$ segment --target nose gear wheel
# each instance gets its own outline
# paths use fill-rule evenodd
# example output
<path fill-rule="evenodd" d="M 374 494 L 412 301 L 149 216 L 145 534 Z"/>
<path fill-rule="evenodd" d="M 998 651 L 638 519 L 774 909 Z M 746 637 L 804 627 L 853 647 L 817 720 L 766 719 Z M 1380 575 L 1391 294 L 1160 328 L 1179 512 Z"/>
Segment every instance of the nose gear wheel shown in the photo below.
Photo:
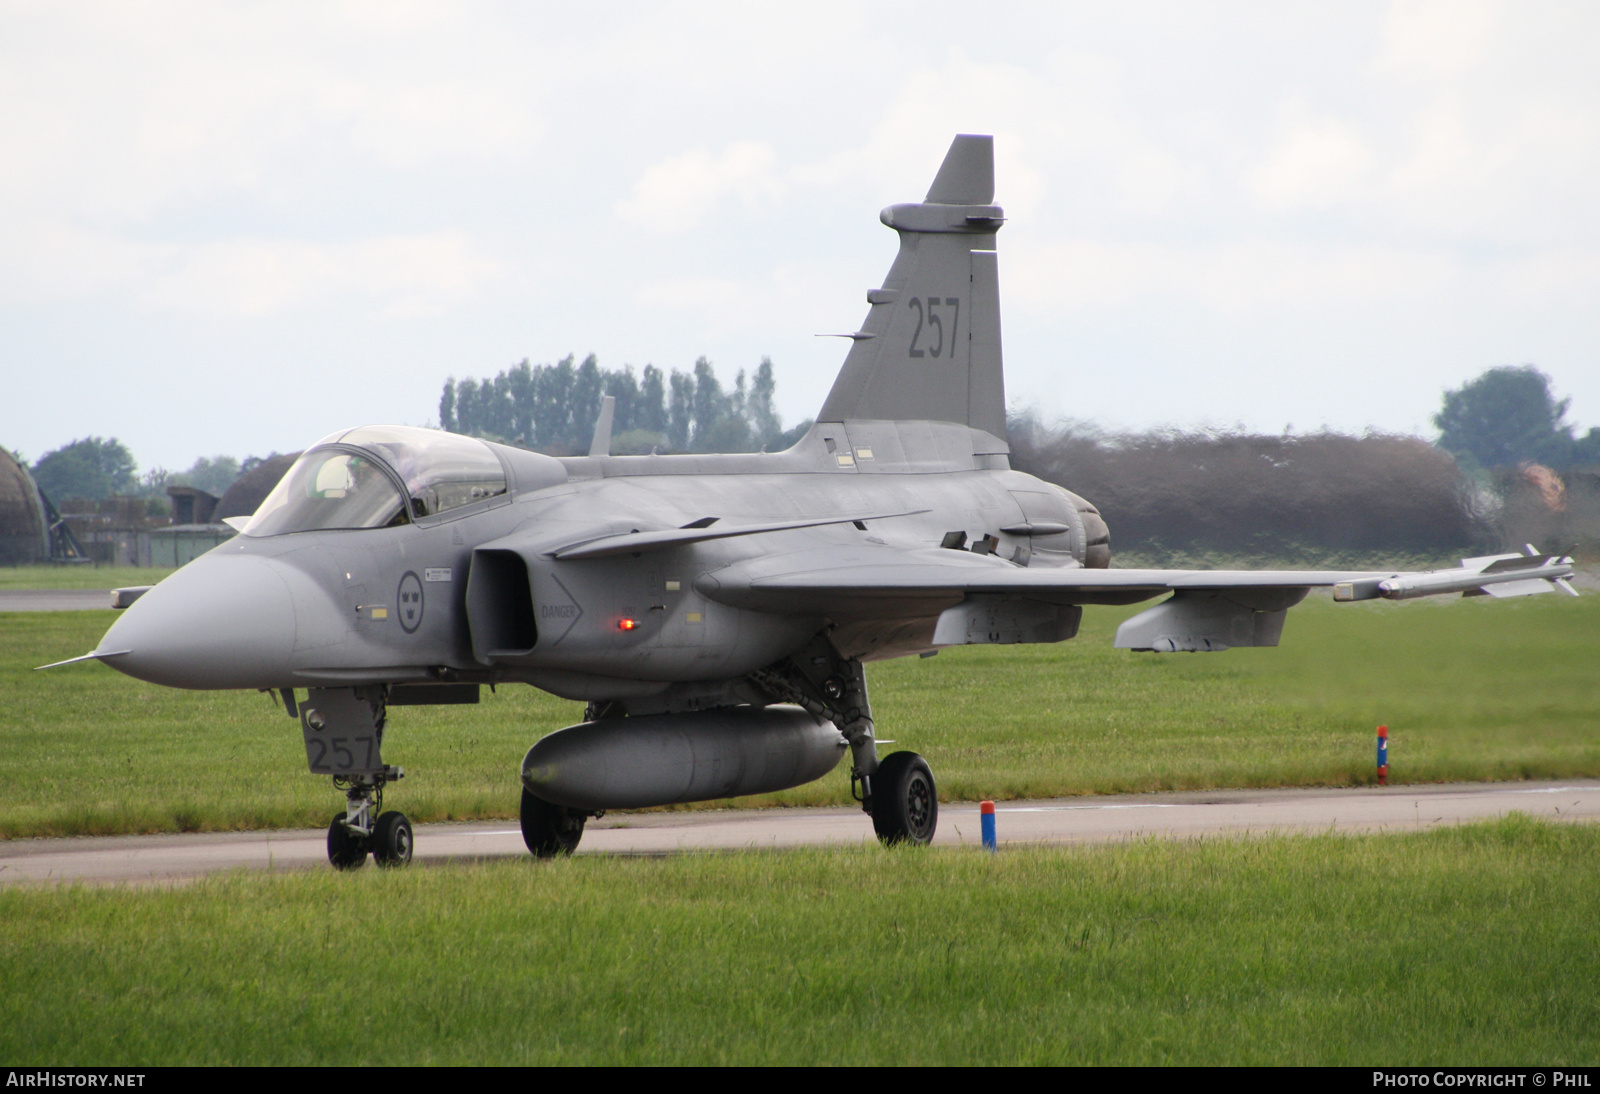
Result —
<path fill-rule="evenodd" d="M 370 842 L 374 862 L 381 867 L 400 867 L 410 864 L 413 850 L 413 833 L 410 821 L 402 812 L 390 811 L 382 814 L 375 824 Z"/>
<path fill-rule="evenodd" d="M 328 829 L 327 850 L 329 861 L 337 870 L 356 870 L 365 864 L 369 849 L 367 837 L 349 829 L 344 812 L 335 815 Z"/>

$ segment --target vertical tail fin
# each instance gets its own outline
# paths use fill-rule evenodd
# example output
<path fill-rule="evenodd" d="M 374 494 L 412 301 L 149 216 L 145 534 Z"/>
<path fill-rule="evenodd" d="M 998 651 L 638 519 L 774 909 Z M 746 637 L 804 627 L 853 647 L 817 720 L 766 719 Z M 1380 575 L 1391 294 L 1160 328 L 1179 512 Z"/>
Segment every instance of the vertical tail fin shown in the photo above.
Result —
<path fill-rule="evenodd" d="M 602 399 L 600 412 L 596 422 L 590 445 L 589 457 L 610 455 L 614 412 L 616 400 L 614 396 L 604 395 Z"/>
<path fill-rule="evenodd" d="M 1005 408 L 995 236 L 1005 217 L 994 204 L 992 136 L 956 135 L 924 202 L 892 205 L 881 212 L 881 221 L 899 233 L 900 250 L 881 288 L 867 292 L 870 309 L 818 418 L 819 422 L 852 419 L 930 420 L 962 423 L 1005 439 Z"/>

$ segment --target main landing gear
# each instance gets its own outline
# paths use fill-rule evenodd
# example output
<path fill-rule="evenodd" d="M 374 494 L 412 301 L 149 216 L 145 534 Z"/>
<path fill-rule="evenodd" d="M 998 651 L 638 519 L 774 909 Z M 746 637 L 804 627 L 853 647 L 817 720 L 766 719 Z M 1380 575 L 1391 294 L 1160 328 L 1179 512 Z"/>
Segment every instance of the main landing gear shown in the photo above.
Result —
<path fill-rule="evenodd" d="M 920 755 L 909 751 L 894 752 L 880 761 L 862 662 L 842 656 L 825 634 L 817 637 L 803 652 L 771 668 L 752 674 L 751 681 L 780 701 L 793 702 L 835 723 L 852 748 L 852 793 L 872 819 L 876 836 L 887 845 L 930 843 L 937 829 L 937 789 L 930 766 Z"/>
<path fill-rule="evenodd" d="M 529 851 L 538 858 L 550 858 L 560 855 L 571 855 L 579 844 L 589 814 L 584 811 L 556 804 L 537 797 L 524 788 L 521 797 L 520 818 L 522 834 Z"/>
<path fill-rule="evenodd" d="M 380 686 L 337 689 L 310 688 L 305 702 L 297 705 L 293 692 L 284 688 L 283 697 L 289 714 L 300 718 L 309 767 L 313 773 L 331 775 L 335 788 L 346 793 L 346 809 L 329 823 L 327 845 L 329 862 L 337 869 L 348 870 L 363 866 L 369 854 L 380 867 L 401 867 L 412 861 L 413 829 L 404 813 L 382 810 L 384 786 L 405 776 L 402 768 L 382 763 L 381 748 L 386 718 L 386 690 Z"/>

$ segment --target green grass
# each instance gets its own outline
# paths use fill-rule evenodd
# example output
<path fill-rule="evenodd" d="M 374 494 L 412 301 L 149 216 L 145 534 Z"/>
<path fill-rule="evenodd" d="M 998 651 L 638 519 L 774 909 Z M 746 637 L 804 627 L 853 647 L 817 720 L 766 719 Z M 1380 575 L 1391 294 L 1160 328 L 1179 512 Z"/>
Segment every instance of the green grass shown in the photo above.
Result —
<path fill-rule="evenodd" d="M 174 888 L 0 889 L 0 1057 L 19 1065 L 282 1064 L 1078 1064 L 1593 1065 L 1600 1039 L 1600 828 L 1512 819 L 1403 837 L 1286 837 L 1004 851 L 847 849 L 503 862 L 387 872 L 232 875 Z"/>
<path fill-rule="evenodd" d="M 1600 775 L 1600 596 L 1576 599 L 1551 595 L 1491 603 L 1482 598 L 1348 605 L 1315 596 L 1290 612 L 1281 647 L 1206 654 L 1137 654 L 1110 648 L 1116 624 L 1133 611 L 1087 610 L 1080 638 L 1058 646 L 976 647 L 944 652 L 930 661 L 874 666 L 874 710 L 888 735 L 929 756 L 944 794 L 960 799 L 1240 786 L 1365 784 L 1374 781 L 1375 727 L 1389 725 L 1391 780 L 1417 782 Z"/>
<path fill-rule="evenodd" d="M 156 584 L 175 571 L 171 568 L 147 568 L 86 564 L 64 565 L 0 566 L 0 590 L 53 589 L 105 589 Z"/>
<path fill-rule="evenodd" d="M 1140 655 L 1110 648 L 1115 625 L 1134 610 L 1089 609 L 1079 639 L 1051 646 L 970 647 L 868 667 L 880 736 L 928 756 L 946 801 L 1231 786 L 1360 784 L 1373 781 L 1374 726 L 1390 725 L 1391 780 L 1403 782 L 1600 775 L 1600 595 L 1484 603 L 1487 599 L 1345 605 L 1314 598 L 1291 612 L 1282 647 L 1210 654 Z M 108 612 L 0 614 L 0 836 L 325 825 L 339 801 L 323 779 L 307 775 L 298 726 L 263 694 L 177 692 L 129 679 L 102 665 L 82 664 L 35 674 L 31 667 L 90 650 L 115 616 Z M 517 799 L 516 765 L 535 739 L 581 718 L 581 707 L 520 686 L 506 686 L 477 706 L 396 709 L 391 716 L 385 755 L 408 770 L 389 801 L 418 820 L 512 817 Z M 739 804 L 843 804 L 850 799 L 844 766 L 817 783 Z"/>

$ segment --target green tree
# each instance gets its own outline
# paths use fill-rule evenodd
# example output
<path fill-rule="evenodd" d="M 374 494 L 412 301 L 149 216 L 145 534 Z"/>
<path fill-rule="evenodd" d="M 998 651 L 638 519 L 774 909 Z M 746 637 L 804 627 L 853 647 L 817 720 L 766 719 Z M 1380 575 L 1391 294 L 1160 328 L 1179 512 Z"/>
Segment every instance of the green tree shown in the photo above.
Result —
<path fill-rule="evenodd" d="M 775 390 L 775 379 L 771 358 L 763 357 L 754 377 L 745 410 L 753 433 L 765 441 L 775 440 L 782 433 L 781 420 L 773 405 Z"/>
<path fill-rule="evenodd" d="M 643 371 L 638 408 L 632 420 L 633 427 L 655 433 L 666 434 L 669 424 L 667 411 L 666 390 L 666 379 L 663 370 L 653 365 L 647 365 Z"/>
<path fill-rule="evenodd" d="M 235 457 L 224 455 L 219 455 L 209 458 L 201 457 L 186 471 L 167 476 L 168 483 L 174 485 L 189 485 L 220 497 L 241 473 L 241 465 Z M 166 484 L 162 484 L 160 492 L 164 494 Z"/>
<path fill-rule="evenodd" d="M 462 380 L 455 387 L 454 429 L 461 433 L 471 435 L 477 433 L 480 427 L 476 419 L 476 409 L 478 382 L 470 377 Z"/>
<path fill-rule="evenodd" d="M 669 378 L 670 388 L 667 435 L 672 448 L 678 451 L 687 451 L 694 415 L 694 404 L 695 386 L 693 377 L 674 369 Z"/>
<path fill-rule="evenodd" d="M 439 405 L 439 425 L 441 430 L 450 431 L 455 431 L 457 427 L 456 418 L 456 385 L 453 377 L 447 380 L 442 393 Z"/>
<path fill-rule="evenodd" d="M 1549 377 L 1531 364 L 1518 367 L 1504 366 L 1490 369 L 1457 390 L 1445 392 L 1441 410 L 1432 420 L 1441 433 L 1438 445 L 1458 457 L 1486 468 L 1504 467 L 1528 460 L 1558 467 L 1568 466 L 1576 454 L 1572 427 L 1563 421 L 1571 399 L 1557 400 L 1551 391 Z"/>
<path fill-rule="evenodd" d="M 32 468 L 34 478 L 43 490 L 54 499 L 72 497 L 99 499 L 136 493 L 139 486 L 134 458 L 125 446 L 115 438 L 87 437 L 46 453 Z"/>
<path fill-rule="evenodd" d="M 729 399 L 723 392 L 710 362 L 703 355 L 694 364 L 692 406 L 693 432 L 691 444 L 701 436 L 707 433 L 716 422 L 729 415 L 731 408 Z"/>
<path fill-rule="evenodd" d="M 567 446 L 571 435 L 572 405 L 572 391 L 576 376 L 573 356 L 569 355 L 553 366 L 541 366 L 535 379 L 534 436 L 530 443 L 547 448 Z"/>
<path fill-rule="evenodd" d="M 513 427 L 509 435 L 512 442 L 526 446 L 531 442 L 534 436 L 535 404 L 535 382 L 534 371 L 526 358 L 509 370 L 507 386 L 512 407 Z"/>
<path fill-rule="evenodd" d="M 616 398 L 612 446 L 616 453 L 659 450 L 710 452 L 751 451 L 759 447 L 780 448 L 793 443 L 773 405 L 775 382 L 771 361 L 764 358 L 751 383 L 741 369 L 731 391 L 723 389 L 710 362 L 700 357 L 690 372 L 645 366 L 641 380 L 630 365 L 617 370 L 602 369 L 592 353 L 578 366 L 571 355 L 554 364 L 530 365 L 527 359 L 493 377 L 446 381 L 439 404 L 441 427 L 455 432 L 525 445 L 558 454 L 586 451 L 604 394 Z"/>
<path fill-rule="evenodd" d="M 578 368 L 574 378 L 570 403 L 570 432 L 566 442 L 576 451 L 586 451 L 592 432 L 593 425 L 598 416 L 605 380 L 599 368 L 596 356 L 590 353 Z"/>

